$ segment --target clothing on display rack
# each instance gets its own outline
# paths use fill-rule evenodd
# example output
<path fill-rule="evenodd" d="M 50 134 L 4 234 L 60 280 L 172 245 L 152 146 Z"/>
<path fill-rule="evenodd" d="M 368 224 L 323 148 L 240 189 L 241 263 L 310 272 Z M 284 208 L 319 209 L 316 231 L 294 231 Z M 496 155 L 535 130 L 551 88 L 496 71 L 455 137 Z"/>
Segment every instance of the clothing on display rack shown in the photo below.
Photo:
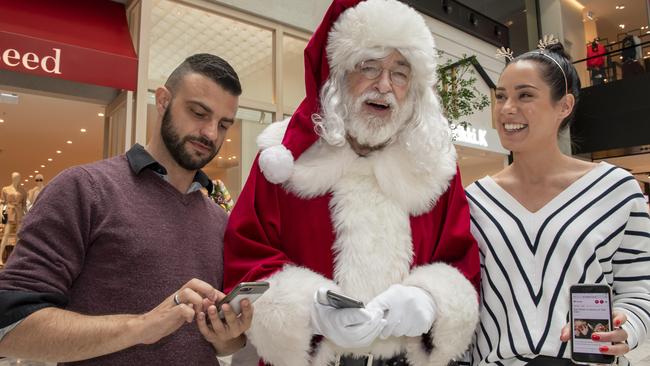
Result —
<path fill-rule="evenodd" d="M 587 45 L 587 67 L 591 74 L 591 85 L 598 85 L 604 83 L 606 78 L 605 59 L 604 55 L 606 52 L 604 45 L 600 44 L 596 38 L 591 44 Z"/>

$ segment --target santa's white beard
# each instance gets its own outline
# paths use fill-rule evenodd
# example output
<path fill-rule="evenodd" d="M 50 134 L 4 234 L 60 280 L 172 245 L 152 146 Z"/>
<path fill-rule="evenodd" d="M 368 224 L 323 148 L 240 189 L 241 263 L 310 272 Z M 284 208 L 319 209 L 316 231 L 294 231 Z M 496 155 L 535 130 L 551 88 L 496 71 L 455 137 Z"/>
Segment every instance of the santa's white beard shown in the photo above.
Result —
<path fill-rule="evenodd" d="M 370 146 L 379 146 L 397 135 L 400 129 L 412 116 L 414 108 L 414 98 L 409 94 L 400 107 L 395 97 L 392 93 L 386 94 L 381 94 L 375 91 L 369 91 L 353 100 L 348 99 L 347 105 L 349 113 L 345 123 L 346 132 L 355 139 L 360 144 Z M 383 101 L 388 103 L 391 109 L 391 113 L 385 117 L 376 116 L 368 113 L 363 110 L 366 100 Z"/>

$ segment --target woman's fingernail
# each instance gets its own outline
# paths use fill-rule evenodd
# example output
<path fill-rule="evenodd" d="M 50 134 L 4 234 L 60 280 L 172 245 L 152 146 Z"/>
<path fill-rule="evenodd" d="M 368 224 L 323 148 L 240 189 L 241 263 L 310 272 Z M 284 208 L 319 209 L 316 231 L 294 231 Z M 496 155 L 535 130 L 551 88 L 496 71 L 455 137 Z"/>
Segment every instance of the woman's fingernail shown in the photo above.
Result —
<path fill-rule="evenodd" d="M 592 337 L 592 340 L 596 341 L 600 340 L 600 336 L 597 334 L 592 334 L 591 339 Z"/>
<path fill-rule="evenodd" d="M 609 347 L 607 346 L 600 346 L 599 349 L 600 352 L 607 352 L 609 349 Z"/>
<path fill-rule="evenodd" d="M 620 320 L 616 320 L 615 323 L 616 326 L 620 326 L 621 325 L 621 321 Z"/>

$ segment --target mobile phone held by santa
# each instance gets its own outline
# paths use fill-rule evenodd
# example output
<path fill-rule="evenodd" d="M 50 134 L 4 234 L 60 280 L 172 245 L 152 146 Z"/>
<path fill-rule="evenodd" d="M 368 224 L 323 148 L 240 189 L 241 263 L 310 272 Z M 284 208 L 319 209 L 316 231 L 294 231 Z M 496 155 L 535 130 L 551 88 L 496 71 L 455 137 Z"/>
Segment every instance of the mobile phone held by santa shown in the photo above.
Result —
<path fill-rule="evenodd" d="M 222 304 L 227 304 L 231 307 L 232 311 L 239 315 L 241 312 L 241 306 L 240 304 L 242 300 L 247 299 L 251 304 L 257 300 L 263 293 L 269 289 L 269 282 L 260 281 L 258 282 L 244 282 L 240 283 L 236 286 L 216 305 L 219 312 L 219 316 L 223 319 L 223 313 L 221 310 Z"/>
<path fill-rule="evenodd" d="M 322 305 L 328 306 L 339 309 L 348 308 L 364 308 L 364 303 L 351 297 L 340 294 L 333 291 L 329 290 L 323 288 L 318 290 L 317 297 L 317 301 Z"/>
<path fill-rule="evenodd" d="M 572 328 L 571 338 L 572 350 L 571 357 L 574 362 L 579 363 L 602 364 L 612 364 L 615 360 L 615 356 L 603 354 L 599 351 L 599 347 L 605 345 L 611 346 L 611 342 L 600 342 L 592 339 L 592 333 L 597 332 L 608 332 L 612 330 L 611 288 L 607 285 L 603 284 L 581 284 L 571 286 L 570 290 L 571 304 L 571 324 Z"/>

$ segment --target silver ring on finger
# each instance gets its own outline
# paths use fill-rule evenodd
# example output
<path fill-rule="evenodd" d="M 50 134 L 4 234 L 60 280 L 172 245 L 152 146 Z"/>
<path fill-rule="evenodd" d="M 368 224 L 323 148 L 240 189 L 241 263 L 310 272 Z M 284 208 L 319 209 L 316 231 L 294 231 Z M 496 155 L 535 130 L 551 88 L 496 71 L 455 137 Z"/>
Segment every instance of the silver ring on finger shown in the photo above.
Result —
<path fill-rule="evenodd" d="M 174 303 L 177 305 L 181 305 L 182 303 L 179 298 L 179 294 L 177 293 L 176 293 L 173 298 Z"/>

